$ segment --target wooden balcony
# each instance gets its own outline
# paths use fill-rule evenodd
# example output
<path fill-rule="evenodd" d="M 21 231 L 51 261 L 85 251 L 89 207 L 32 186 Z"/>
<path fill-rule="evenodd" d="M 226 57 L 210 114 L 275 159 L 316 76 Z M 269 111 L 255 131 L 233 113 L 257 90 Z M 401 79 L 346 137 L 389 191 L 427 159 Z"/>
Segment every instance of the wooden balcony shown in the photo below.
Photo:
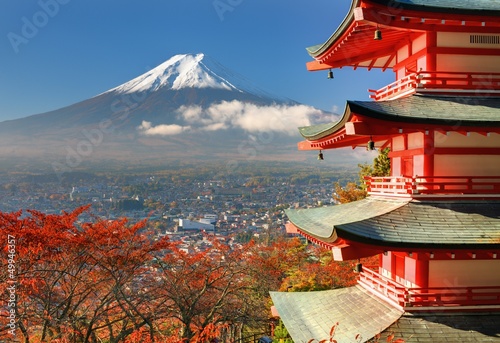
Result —
<path fill-rule="evenodd" d="M 368 195 L 379 195 L 386 196 L 409 197 L 415 198 L 424 197 L 500 197 L 500 176 L 418 176 L 414 177 L 365 177 Z"/>
<path fill-rule="evenodd" d="M 410 74 L 380 89 L 376 90 L 369 89 L 370 97 L 377 101 L 392 100 L 416 93 L 427 93 L 453 95 L 483 95 L 500 94 L 500 73 L 478 73 L 448 72 L 438 71 L 434 72 L 428 71 L 418 71 L 420 72 Z"/>
<path fill-rule="evenodd" d="M 404 287 L 403 285 L 385 277 L 374 270 L 379 267 L 367 267 L 363 266 L 363 270 L 359 273 L 358 284 L 370 292 L 379 297 L 408 312 L 429 311 L 452 311 L 475 310 L 485 310 L 500 309 L 500 286 L 476 287 L 441 287 L 419 288 Z"/>

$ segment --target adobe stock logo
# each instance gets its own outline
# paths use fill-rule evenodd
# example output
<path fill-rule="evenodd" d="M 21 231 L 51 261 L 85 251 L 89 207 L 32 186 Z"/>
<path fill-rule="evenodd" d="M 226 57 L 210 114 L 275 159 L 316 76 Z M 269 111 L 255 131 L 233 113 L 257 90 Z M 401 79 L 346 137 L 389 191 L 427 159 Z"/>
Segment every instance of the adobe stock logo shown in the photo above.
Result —
<path fill-rule="evenodd" d="M 38 0 L 38 5 L 41 9 L 37 11 L 29 18 L 24 15 L 21 19 L 22 23 L 20 33 L 10 32 L 6 35 L 15 53 L 19 53 L 19 48 L 21 44 L 26 44 L 39 33 L 40 29 L 44 28 L 49 22 L 51 18 L 55 17 L 59 12 L 61 4 L 62 6 L 70 2 L 70 0 Z"/>
<path fill-rule="evenodd" d="M 244 1 L 242 0 L 214 0 L 212 4 L 219 17 L 219 18 L 222 22 L 224 20 L 224 16 L 226 12 L 231 12 Z"/>

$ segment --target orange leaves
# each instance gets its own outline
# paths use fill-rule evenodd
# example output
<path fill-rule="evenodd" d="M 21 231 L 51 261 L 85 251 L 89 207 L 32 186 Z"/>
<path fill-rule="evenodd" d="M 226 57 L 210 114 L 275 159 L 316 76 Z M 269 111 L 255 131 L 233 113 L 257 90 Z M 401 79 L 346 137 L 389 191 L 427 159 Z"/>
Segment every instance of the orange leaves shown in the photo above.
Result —
<path fill-rule="evenodd" d="M 339 325 L 339 322 L 337 322 L 331 327 L 329 335 L 329 338 L 320 340 L 312 339 L 308 341 L 308 343 L 312 343 L 315 341 L 317 341 L 319 343 L 327 343 L 325 342 L 334 343 L 338 343 L 338 341 L 334 338 L 335 336 L 336 331 Z"/>
<path fill-rule="evenodd" d="M 329 335 L 331 336 L 329 337 L 334 337 L 335 333 L 336 330 L 339 324 L 339 322 L 338 322 L 334 325 L 333 325 L 331 329 Z"/>
<path fill-rule="evenodd" d="M 331 281 L 335 279 L 335 286 L 347 284 L 352 273 L 352 264 L 333 263 L 330 251 L 304 245 L 299 239 L 275 241 L 269 246 L 258 245 L 252 242 L 246 245 L 232 244 L 214 237 L 206 237 L 192 245 L 161 239 L 155 240 L 145 229 L 145 222 L 131 224 L 126 220 L 103 220 L 92 223 L 80 223 L 77 216 L 88 208 L 83 207 L 72 212 L 58 215 L 46 215 L 36 211 L 19 212 L 8 214 L 0 213 L 0 237 L 16 236 L 16 272 L 19 302 L 17 317 L 27 330 L 25 334 L 38 337 L 43 341 L 83 341 L 84 336 L 96 341 L 111 341 L 156 343 L 163 342 L 178 342 L 193 343 L 209 341 L 221 333 L 238 330 L 249 322 L 260 326 L 269 316 L 269 290 L 276 290 L 282 285 L 291 285 L 297 289 L 312 289 L 320 287 L 332 287 Z M 335 326 L 326 342 L 335 343 Z M 0 326 L 5 326 L 5 318 L 0 318 Z M 4 290 L 0 282 L 0 292 Z"/>
<path fill-rule="evenodd" d="M 77 224 L 78 216 L 89 207 L 82 207 L 72 212 L 59 215 L 47 215 L 37 211 L 16 212 L 8 214 L 0 212 L 0 239 L 14 236 L 16 243 L 15 251 L 17 309 L 16 318 L 20 321 L 16 327 L 28 327 L 22 334 L 40 336 L 41 341 L 54 340 L 53 333 L 60 332 L 70 337 L 83 337 L 90 331 L 94 335 L 106 337 L 105 331 L 130 334 L 130 325 L 140 327 L 148 323 L 147 316 L 140 317 L 145 307 L 144 302 L 149 296 L 144 287 L 137 285 L 139 280 L 145 280 L 149 262 L 153 259 L 155 253 L 168 246 L 168 242 L 164 240 L 152 242 L 147 236 L 140 233 L 144 223 L 130 225 L 124 220 Z M 4 293 L 4 283 L 0 281 L 0 293 Z M 0 321 L 0 326 L 5 327 L 5 316 Z"/>
<path fill-rule="evenodd" d="M 329 289 L 340 287 L 347 287 L 356 284 L 356 275 L 353 271 L 353 262 L 338 262 L 334 261 L 331 251 L 314 245 L 303 246 L 303 252 L 297 255 L 300 259 L 296 263 L 295 267 L 287 269 L 286 276 L 280 286 L 280 291 L 313 291 Z"/>
<path fill-rule="evenodd" d="M 222 329 L 229 327 L 227 324 L 220 323 L 218 324 L 214 323 L 210 323 L 204 327 L 198 327 L 194 329 L 195 333 L 189 341 L 191 343 L 201 343 L 212 342 L 216 341 L 217 337 L 219 337 Z"/>
<path fill-rule="evenodd" d="M 405 343 L 406 341 L 404 339 L 400 338 L 395 339 L 395 334 L 391 332 L 391 333 L 388 334 L 386 341 L 388 343 Z M 380 338 L 380 335 L 379 336 Z"/>

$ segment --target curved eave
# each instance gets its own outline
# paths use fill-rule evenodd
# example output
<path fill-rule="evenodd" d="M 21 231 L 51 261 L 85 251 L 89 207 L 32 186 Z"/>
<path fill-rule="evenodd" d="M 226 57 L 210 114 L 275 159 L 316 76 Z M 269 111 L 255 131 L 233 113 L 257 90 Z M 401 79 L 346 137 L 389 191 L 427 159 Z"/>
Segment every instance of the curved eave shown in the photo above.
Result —
<path fill-rule="evenodd" d="M 326 42 L 313 46 L 306 48 L 307 52 L 313 57 L 319 56 L 329 49 L 328 48 L 342 36 L 352 24 L 354 21 L 354 10 L 359 4 L 361 0 L 353 0 L 350 9 L 348 13 L 340 25 L 329 38 Z"/>
<path fill-rule="evenodd" d="M 306 66 L 309 71 L 313 71 L 350 66 L 354 68 L 365 67 L 369 69 L 376 68 L 385 69 L 394 67 L 396 60 L 397 45 L 406 40 L 414 33 L 408 30 L 396 30 L 380 27 L 384 38 L 381 40 L 374 40 L 374 32 L 376 28 L 376 24 L 353 21 L 345 32 L 340 32 L 331 37 L 330 40 L 323 45 L 318 50 L 319 54 L 313 56 L 315 60 L 307 63 Z"/>
<path fill-rule="evenodd" d="M 346 122 L 350 120 L 351 116 L 351 112 L 347 103 L 343 114 L 339 121 L 335 122 L 321 124 L 302 127 L 298 127 L 300 135 L 308 140 L 317 140 L 331 135 L 335 133 L 344 128 Z"/>
<path fill-rule="evenodd" d="M 413 36 L 426 32 L 440 31 L 461 32 L 496 33 L 500 32 L 499 10 L 488 7 L 484 9 L 473 9 L 439 6 L 426 5 L 420 4 L 416 5 L 400 1 L 353 0 L 349 11 L 345 18 L 337 29 L 325 43 L 306 48 L 308 52 L 315 60 L 307 63 L 307 70 L 312 71 L 349 66 L 353 67 L 380 68 L 384 70 L 395 66 L 397 46 L 403 41 L 409 41 Z M 378 27 L 382 31 L 383 40 L 374 40 L 374 32 Z"/>
<path fill-rule="evenodd" d="M 340 205 L 306 209 L 289 209 L 285 211 L 289 221 L 301 231 L 306 233 L 319 240 L 329 243 L 333 243 L 339 239 L 335 231 L 336 226 L 369 219 L 373 217 L 388 213 L 408 203 L 410 200 L 383 200 L 367 198 L 362 200 Z"/>
<path fill-rule="evenodd" d="M 286 212 L 290 222 L 307 235 L 333 246 L 341 246 L 352 243 L 366 246 L 389 248 L 395 250 L 418 249 L 471 249 L 500 249 L 500 201 L 452 202 L 426 202 L 388 200 L 367 198 L 363 200 L 340 205 L 318 208 L 298 210 L 290 210 Z"/>
<path fill-rule="evenodd" d="M 342 118 L 338 121 L 332 123 L 299 128 L 299 132 L 306 140 L 298 144 L 299 150 L 311 150 L 352 147 L 366 144 L 369 139 L 382 144 L 395 135 L 406 133 L 433 130 L 444 132 L 450 131 L 465 132 L 477 132 L 485 135 L 492 132 L 500 133 L 500 98 L 496 97 L 483 98 L 477 97 L 436 97 L 413 95 L 408 97 L 392 100 L 376 102 L 372 101 L 348 101 Z"/>

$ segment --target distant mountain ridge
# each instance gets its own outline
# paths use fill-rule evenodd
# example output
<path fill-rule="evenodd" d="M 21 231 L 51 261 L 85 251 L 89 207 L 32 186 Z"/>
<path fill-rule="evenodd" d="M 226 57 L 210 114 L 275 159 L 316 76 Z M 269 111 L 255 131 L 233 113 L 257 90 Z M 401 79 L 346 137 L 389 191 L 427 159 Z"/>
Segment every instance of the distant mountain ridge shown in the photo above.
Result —
<path fill-rule="evenodd" d="M 296 102 L 285 97 L 272 95 L 256 86 L 242 76 L 224 67 L 214 60 L 201 53 L 176 55 L 149 71 L 131 80 L 91 98 L 56 110 L 0 123 L 0 160 L 24 157 L 42 159 L 44 163 L 52 161 L 69 165 L 66 161 L 70 152 L 76 152 L 80 161 L 95 160 L 147 161 L 177 159 L 249 159 L 250 155 L 263 159 L 272 158 L 286 159 L 297 153 L 296 144 L 300 138 L 296 127 L 319 121 L 331 120 L 331 114 Z"/>

